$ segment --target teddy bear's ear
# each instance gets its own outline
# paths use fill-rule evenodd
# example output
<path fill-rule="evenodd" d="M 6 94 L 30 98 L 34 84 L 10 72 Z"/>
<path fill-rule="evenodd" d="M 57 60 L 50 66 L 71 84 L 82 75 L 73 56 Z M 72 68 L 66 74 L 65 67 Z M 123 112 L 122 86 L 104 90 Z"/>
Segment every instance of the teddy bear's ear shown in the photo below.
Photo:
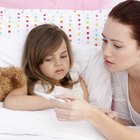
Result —
<path fill-rule="evenodd" d="M 23 86 L 27 83 L 27 80 L 25 75 L 23 71 L 24 70 L 18 69 L 15 71 L 15 73 L 11 79 L 13 84 L 13 88 L 16 89 L 14 88 L 19 88 Z"/>

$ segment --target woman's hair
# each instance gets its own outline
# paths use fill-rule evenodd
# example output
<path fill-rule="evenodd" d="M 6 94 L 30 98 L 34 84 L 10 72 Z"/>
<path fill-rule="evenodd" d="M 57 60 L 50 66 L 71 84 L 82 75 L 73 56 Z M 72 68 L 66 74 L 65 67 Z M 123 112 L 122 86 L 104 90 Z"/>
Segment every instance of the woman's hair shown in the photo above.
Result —
<path fill-rule="evenodd" d="M 127 0 L 125 1 L 120 3 L 112 9 L 110 13 L 109 12 L 109 17 L 110 17 L 125 25 L 131 26 L 130 27 L 132 30 L 132 38 L 136 40 L 139 47 L 140 45 L 140 1 L 134 0 Z"/>
<path fill-rule="evenodd" d="M 50 55 L 51 54 L 57 50 L 60 46 L 63 40 L 65 41 L 67 49 L 70 62 L 70 68 L 72 65 L 72 54 L 69 40 L 65 32 L 59 28 L 55 25 L 45 24 L 41 25 L 40 25 L 32 29 L 29 33 L 26 40 L 25 45 L 24 54 L 23 52 L 22 66 L 29 80 L 28 81 L 29 84 L 32 88 L 36 81 L 40 80 L 42 84 L 49 83 L 51 84 L 51 88 L 49 92 L 51 92 L 54 88 L 52 81 L 41 72 L 39 67 L 43 62 L 46 56 Z M 62 86 L 67 87 L 71 87 L 72 85 L 72 81 L 70 77 L 69 73 L 60 81 Z"/>

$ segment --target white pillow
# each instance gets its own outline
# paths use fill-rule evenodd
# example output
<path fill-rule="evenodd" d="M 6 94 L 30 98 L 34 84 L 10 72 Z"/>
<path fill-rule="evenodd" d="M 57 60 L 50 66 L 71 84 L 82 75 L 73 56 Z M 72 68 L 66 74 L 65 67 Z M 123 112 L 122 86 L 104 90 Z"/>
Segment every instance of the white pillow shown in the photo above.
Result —
<path fill-rule="evenodd" d="M 93 47 L 95 46 L 99 48 L 101 45 L 101 35 L 103 26 L 107 16 L 109 10 L 105 9 L 106 10 L 74 10 L 70 10 L 38 9 L 14 9 L 2 8 L 1 6 L 0 11 L 0 45 L 1 43 L 0 52 L 0 66 L 7 66 L 11 65 L 20 66 L 21 64 L 21 58 L 23 50 L 25 39 L 30 30 L 37 25 L 43 24 L 46 23 L 53 23 L 55 24 L 64 30 L 67 34 L 73 45 L 73 48 L 78 49 L 78 53 L 76 53 L 76 55 L 80 55 L 80 53 L 84 53 L 82 49 L 80 48 L 85 48 L 84 51 L 87 49 L 88 53 L 89 51 L 88 47 Z M 85 58 L 88 57 L 87 53 Z"/>
<path fill-rule="evenodd" d="M 72 70 L 76 71 L 80 72 L 79 73 L 83 78 L 87 85 L 88 90 L 89 94 L 89 100 L 91 104 L 95 105 L 99 108 L 104 108 L 111 109 L 112 97 L 112 92 L 111 79 L 111 75 L 107 70 L 104 64 L 104 60 L 101 48 L 99 49 L 98 49 L 94 47 L 89 47 L 88 45 L 88 50 L 86 47 L 85 51 L 83 48 L 82 50 L 84 51 L 79 53 L 84 55 L 81 58 L 80 55 L 75 56 L 75 60 L 74 65 Z M 78 51 L 77 49 L 73 51 L 75 52 Z"/>

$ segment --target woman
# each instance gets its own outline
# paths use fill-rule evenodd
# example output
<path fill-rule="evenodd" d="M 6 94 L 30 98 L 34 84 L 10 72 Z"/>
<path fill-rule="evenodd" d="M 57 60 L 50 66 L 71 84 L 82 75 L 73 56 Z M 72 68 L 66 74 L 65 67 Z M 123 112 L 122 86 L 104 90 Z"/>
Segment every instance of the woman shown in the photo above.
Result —
<path fill-rule="evenodd" d="M 140 64 L 140 1 L 133 0 L 129 0 L 121 3 L 114 7 L 109 14 L 107 21 L 106 21 L 102 35 L 103 35 L 103 42 L 102 49 L 104 57 L 106 68 L 107 66 L 108 71 L 112 72 L 112 81 L 114 93 L 114 109 L 118 114 L 118 118 L 111 119 L 112 115 L 109 111 L 105 111 L 105 114 L 95 107 L 91 105 L 85 101 L 71 95 L 64 95 L 58 96 L 58 98 L 71 100 L 71 102 L 65 103 L 55 102 L 57 119 L 64 121 L 86 120 L 95 126 L 107 139 L 112 140 L 140 140 L 140 130 L 129 127 L 124 126 L 126 125 L 130 125 L 128 126 L 135 125 L 138 129 L 140 125 Z"/>

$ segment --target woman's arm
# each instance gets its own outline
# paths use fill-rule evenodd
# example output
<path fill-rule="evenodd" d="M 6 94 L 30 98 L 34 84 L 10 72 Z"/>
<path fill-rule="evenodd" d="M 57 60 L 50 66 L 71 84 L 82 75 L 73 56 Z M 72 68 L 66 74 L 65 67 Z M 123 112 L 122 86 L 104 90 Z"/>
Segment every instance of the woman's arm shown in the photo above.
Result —
<path fill-rule="evenodd" d="M 22 87 L 14 90 L 10 93 L 7 96 L 4 101 L 4 107 L 9 109 L 20 110 L 39 110 L 43 109 L 52 108 L 54 107 L 52 102 L 40 96 L 30 95 L 28 95 L 27 89 L 27 85 L 26 85 Z"/>
<path fill-rule="evenodd" d="M 58 97 L 62 99 L 68 99 L 72 101 L 70 102 L 63 102 L 53 101 L 56 108 L 56 110 L 55 108 L 57 118 L 62 121 L 70 121 L 81 120 L 85 120 L 89 122 L 95 126 L 95 128 L 99 130 L 107 139 L 112 140 L 139 140 L 140 138 L 140 131 L 139 131 L 135 129 L 124 126 L 115 121 L 111 119 L 106 115 L 94 106 L 90 104 L 83 99 L 79 99 L 78 97 L 74 97 L 73 95 L 66 94 L 68 95 L 62 95 Z"/>

